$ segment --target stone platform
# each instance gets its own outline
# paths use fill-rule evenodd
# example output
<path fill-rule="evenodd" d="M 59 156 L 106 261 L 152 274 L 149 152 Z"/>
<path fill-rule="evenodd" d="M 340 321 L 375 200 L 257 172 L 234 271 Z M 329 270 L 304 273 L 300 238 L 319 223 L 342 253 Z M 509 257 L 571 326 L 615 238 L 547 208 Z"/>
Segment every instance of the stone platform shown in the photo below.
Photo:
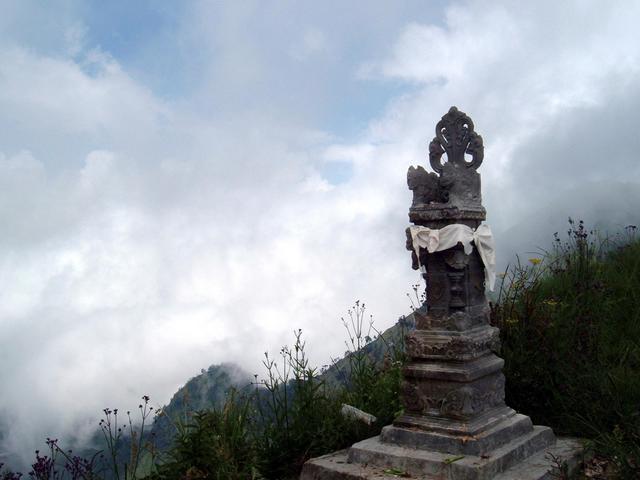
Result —
<path fill-rule="evenodd" d="M 374 437 L 355 444 L 351 448 L 313 459 L 306 463 L 299 480 L 386 480 L 404 478 L 431 480 L 546 480 L 562 478 L 560 468 L 571 475 L 581 465 L 583 448 L 579 440 L 570 438 L 560 438 L 540 450 L 539 446 L 553 440 L 553 434 L 549 428 L 534 426 L 532 432 L 517 441 L 497 449 L 486 455 L 455 455 L 417 449 L 382 443 L 379 437 Z"/>

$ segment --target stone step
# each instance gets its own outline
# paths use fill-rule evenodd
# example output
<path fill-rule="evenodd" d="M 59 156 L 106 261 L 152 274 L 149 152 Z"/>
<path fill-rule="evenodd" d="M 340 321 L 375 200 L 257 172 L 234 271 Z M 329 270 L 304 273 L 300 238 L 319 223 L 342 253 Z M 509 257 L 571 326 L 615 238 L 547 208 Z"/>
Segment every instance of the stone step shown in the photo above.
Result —
<path fill-rule="evenodd" d="M 349 459 L 352 463 L 369 464 L 402 470 L 414 475 L 430 475 L 443 478 L 453 478 L 457 480 L 484 480 L 491 479 L 497 474 L 504 471 L 513 465 L 548 446 L 554 442 L 555 438 L 553 433 L 549 427 L 534 426 L 531 432 L 522 436 L 482 457 L 470 455 L 460 455 L 421 450 L 383 443 L 376 437 L 354 444 L 349 451 Z"/>
<path fill-rule="evenodd" d="M 398 480 L 399 476 L 389 472 L 385 474 L 385 468 L 381 467 L 348 463 L 348 449 L 313 459 L 305 463 L 299 480 Z"/>
<path fill-rule="evenodd" d="M 402 478 L 408 478 L 416 480 L 455 480 L 467 478 L 452 471 L 444 469 L 437 473 L 408 473 L 409 477 L 398 475 L 402 470 L 398 469 L 395 474 L 391 473 L 388 466 L 378 466 L 370 464 L 348 463 L 348 450 L 342 450 L 331 454 L 316 458 L 306 463 L 299 480 L 388 480 Z M 559 465 L 566 464 L 566 472 L 570 475 L 583 463 L 582 453 L 583 448 L 580 440 L 572 438 L 559 438 L 556 443 L 530 456 L 511 468 L 499 474 L 484 478 L 495 480 L 557 480 L 560 476 Z"/>
<path fill-rule="evenodd" d="M 403 369 L 404 378 L 424 380 L 444 380 L 454 382 L 459 382 L 468 383 L 502 370 L 504 364 L 504 360 L 491 353 L 466 362 L 450 363 L 432 360 L 414 361 L 407 364 Z"/>
<path fill-rule="evenodd" d="M 584 448 L 581 440 L 573 438 L 559 438 L 555 444 L 531 456 L 524 461 L 516 465 L 504 472 L 496 476 L 493 480 L 557 480 L 561 478 L 567 478 L 561 475 L 565 473 L 570 476 L 579 468 L 583 465 L 585 459 L 583 457 Z"/>
<path fill-rule="evenodd" d="M 408 446 L 425 450 L 438 451 L 453 454 L 474 455 L 478 456 L 496 449 L 532 431 L 533 426 L 529 417 L 516 413 L 509 409 L 510 414 L 491 417 L 485 420 L 488 427 L 482 430 L 480 434 L 468 435 L 463 435 L 438 432 L 433 428 L 426 430 L 415 428 L 405 428 L 393 426 L 387 426 L 383 428 L 380 437 L 382 443 Z"/>

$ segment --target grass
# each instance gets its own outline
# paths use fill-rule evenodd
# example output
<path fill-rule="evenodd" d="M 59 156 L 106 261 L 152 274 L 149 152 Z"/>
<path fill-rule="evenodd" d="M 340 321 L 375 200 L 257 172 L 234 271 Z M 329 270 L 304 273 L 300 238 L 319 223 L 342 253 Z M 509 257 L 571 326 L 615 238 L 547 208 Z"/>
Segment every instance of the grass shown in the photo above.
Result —
<path fill-rule="evenodd" d="M 493 321 L 501 330 L 502 355 L 505 360 L 506 391 L 507 403 L 517 410 L 531 416 L 534 422 L 551 426 L 557 433 L 588 438 L 596 451 L 611 462 L 619 478 L 640 478 L 640 242 L 635 237 L 635 227 L 628 227 L 623 234 L 610 238 L 600 238 L 597 233 L 588 231 L 583 223 L 570 221 L 567 239 L 562 241 L 556 234 L 553 249 L 524 263 L 519 262 L 507 270 L 496 303 L 492 305 Z"/>
<path fill-rule="evenodd" d="M 251 437 L 250 416 L 251 402 L 246 398 L 240 398 L 232 391 L 223 408 L 196 412 L 190 423 L 183 425 L 175 438 L 174 445 L 163 462 L 157 464 L 147 478 L 155 480 L 184 478 L 189 479 L 250 479 L 261 478 L 256 470 L 257 452 Z"/>

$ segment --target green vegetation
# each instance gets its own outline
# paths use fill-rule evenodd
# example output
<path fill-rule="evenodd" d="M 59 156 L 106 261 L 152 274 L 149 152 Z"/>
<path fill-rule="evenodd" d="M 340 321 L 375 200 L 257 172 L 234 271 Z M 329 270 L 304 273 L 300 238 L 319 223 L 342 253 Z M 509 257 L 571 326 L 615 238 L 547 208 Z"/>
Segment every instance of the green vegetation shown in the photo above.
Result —
<path fill-rule="evenodd" d="M 196 412 L 213 410 L 214 409 L 221 410 L 225 404 L 228 394 L 232 390 L 238 390 L 240 394 L 252 391 L 251 384 L 251 375 L 241 369 L 237 365 L 229 363 L 211 366 L 207 369 L 202 369 L 200 374 L 190 379 L 174 394 L 169 403 L 158 412 L 152 427 L 153 441 L 155 448 L 160 451 L 165 451 L 171 447 L 177 434 L 182 434 L 182 426 L 190 423 Z"/>
<path fill-rule="evenodd" d="M 507 380 L 506 396 L 508 405 L 532 417 L 534 423 L 552 426 L 557 433 L 590 439 L 596 452 L 610 461 L 620 478 L 639 478 L 640 473 L 640 242 L 635 237 L 635 227 L 627 227 L 625 234 L 604 240 L 586 229 L 583 222 L 576 223 L 570 220 L 569 238 L 563 242 L 556 234 L 553 249 L 539 257 L 529 259 L 528 265 L 519 262 L 505 273 L 503 285 L 493 309 L 493 321 L 501 330 L 502 352 Z"/>
<path fill-rule="evenodd" d="M 401 342 L 390 342 L 401 337 L 401 325 L 373 340 L 371 323 L 365 324 L 365 306 L 357 301 L 344 323 L 350 335 L 347 355 L 322 374 L 309 366 L 301 331 L 296 331 L 294 346 L 282 348 L 278 362 L 265 354 L 266 378 L 256 382 L 252 392 L 232 390 L 223 407 L 197 413 L 189 423 L 179 425 L 176 440 L 168 455 L 156 470 L 148 476 L 152 480 L 184 478 L 228 479 L 232 480 L 261 478 L 276 479 L 297 478 L 304 462 L 310 458 L 346 447 L 357 441 L 379 433 L 380 428 L 390 422 L 399 409 L 399 386 L 402 357 Z M 342 404 L 348 404 L 377 416 L 377 421 L 370 425 L 341 414 Z"/>
<path fill-rule="evenodd" d="M 247 398 L 238 398 L 232 389 L 229 396 L 222 409 L 215 408 L 195 413 L 189 423 L 180 427 L 165 461 L 156 465 L 147 478 L 152 479 L 248 479 L 260 478 L 255 467 L 257 463 L 256 449 L 251 437 L 250 422 L 250 412 L 251 404 Z"/>
<path fill-rule="evenodd" d="M 265 378 L 250 383 L 243 372 L 229 365 L 212 367 L 190 380 L 157 416 L 150 433 L 144 433 L 148 397 L 141 406 L 142 428 L 127 420 L 123 433 L 115 423 L 117 411 L 105 410 L 105 419 L 101 425 L 107 445 L 103 461 L 95 455 L 90 462 L 61 451 L 54 440 L 48 442 L 52 454 L 37 457 L 30 478 L 43 479 L 145 478 L 149 480 L 195 479 L 296 479 L 306 459 L 349 446 L 356 441 L 376 434 L 400 412 L 399 389 L 404 358 L 402 341 L 407 322 L 403 320 L 381 335 L 365 317 L 365 306 L 357 301 L 343 321 L 349 335 L 346 355 L 322 373 L 309 365 L 301 332 L 296 332 L 293 346 L 283 348 L 277 360 L 264 356 Z M 634 237 L 635 227 L 612 239 L 599 239 L 581 223 L 572 222 L 567 241 L 556 237 L 552 250 L 506 270 L 499 293 L 492 303 L 492 321 L 500 327 L 507 385 L 507 404 L 532 418 L 536 424 L 550 425 L 557 433 L 588 438 L 600 458 L 611 466 L 608 478 L 640 478 L 640 242 Z M 372 425 L 340 413 L 345 403 L 378 417 Z M 0 480 L 17 480 L 18 475 L 5 471 Z"/>

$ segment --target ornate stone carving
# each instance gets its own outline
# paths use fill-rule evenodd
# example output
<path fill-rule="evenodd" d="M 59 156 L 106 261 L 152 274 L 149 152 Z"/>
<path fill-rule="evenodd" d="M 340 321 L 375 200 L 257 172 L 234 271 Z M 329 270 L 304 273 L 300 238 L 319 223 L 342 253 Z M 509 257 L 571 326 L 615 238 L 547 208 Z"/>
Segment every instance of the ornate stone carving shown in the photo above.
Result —
<path fill-rule="evenodd" d="M 407 182 L 414 195 L 412 209 L 424 209 L 420 215 L 435 219 L 458 214 L 460 209 L 480 211 L 480 215 L 484 215 L 481 204 L 480 177 L 476 170 L 483 162 L 484 150 L 482 137 L 475 132 L 472 120 L 466 114 L 452 106 L 436 125 L 435 136 L 429 146 L 429 161 L 435 173 L 428 173 L 421 167 L 410 167 L 407 176 Z M 439 212 L 429 214 L 428 209 L 438 208 Z M 442 156 L 446 153 L 447 161 L 443 163 Z M 471 160 L 466 160 L 465 155 L 470 156 Z"/>
<path fill-rule="evenodd" d="M 401 397 L 404 408 L 408 411 L 413 412 L 422 412 L 425 406 L 418 388 L 414 383 L 404 380 L 401 385 Z"/>
<path fill-rule="evenodd" d="M 413 191 L 413 205 L 424 204 L 430 204 L 435 202 L 446 203 L 448 200 L 448 194 L 447 190 L 441 187 L 438 175 L 426 172 L 423 167 L 419 166 L 415 169 L 412 165 L 407 172 L 407 182 L 409 189 Z"/>
<path fill-rule="evenodd" d="M 468 335 L 457 335 L 453 336 L 433 335 L 426 336 L 422 335 L 418 332 L 414 332 L 407 335 L 405 342 L 407 355 L 412 358 L 436 358 L 440 357 L 455 360 L 461 360 L 475 358 L 492 351 L 498 351 L 500 343 L 498 329 L 491 327 L 487 327 L 486 331 L 479 335 L 474 336 Z"/>
<path fill-rule="evenodd" d="M 427 292 L 425 304 L 414 313 L 417 329 L 406 337 L 406 350 L 410 360 L 404 369 L 403 402 L 409 415 L 398 417 L 396 427 L 420 430 L 432 428 L 467 442 L 481 441 L 467 435 L 471 424 L 479 432 L 486 431 L 495 419 L 512 411 L 504 404 L 504 378 L 501 372 L 504 362 L 493 353 L 499 348 L 499 330 L 488 325 L 488 310 L 484 287 L 484 265 L 476 248 L 466 255 L 461 245 L 431 253 L 422 248 L 416 256 L 408 230 L 406 246 L 411 252 L 413 269 L 423 266 Z M 406 181 L 413 192 L 413 201 L 408 217 L 414 224 L 437 230 L 457 222 L 476 229 L 486 216 L 481 200 L 479 167 L 483 160 L 483 138 L 474 131 L 474 124 L 467 115 L 452 107 L 436 125 L 436 134 L 429 146 L 429 160 L 434 172 L 429 173 L 422 167 L 410 167 Z"/>
<path fill-rule="evenodd" d="M 440 408 L 441 415 L 442 414 L 456 419 L 469 417 L 477 411 L 477 399 L 480 393 L 474 388 L 465 386 L 450 392 L 444 399 Z"/>
<path fill-rule="evenodd" d="M 446 315 L 435 315 L 432 310 L 428 311 L 425 305 L 414 311 L 413 316 L 417 330 L 440 330 L 463 331 L 476 327 L 489 324 L 490 308 L 484 303 L 479 305 L 471 306 L 463 311 L 456 311 Z M 440 298 L 430 294 L 429 298 L 433 299 Z"/>
<path fill-rule="evenodd" d="M 429 152 L 430 164 L 434 171 L 441 174 L 445 171 L 440 159 L 446 151 L 449 164 L 462 166 L 476 170 L 482 164 L 484 153 L 482 137 L 475 132 L 472 120 L 463 112 L 452 106 L 436 125 L 436 135 L 429 145 Z M 465 154 L 469 154 L 473 159 L 469 162 L 465 161 Z"/>
<path fill-rule="evenodd" d="M 436 302 L 440 300 L 444 297 L 446 291 L 445 284 L 444 286 L 442 282 L 433 282 L 432 287 L 429 292 L 430 299 Z"/>
<path fill-rule="evenodd" d="M 504 396 L 504 375 L 499 375 L 491 388 L 483 391 L 472 387 L 466 386 L 449 392 L 443 400 L 440 409 L 440 413 L 449 417 L 459 419 L 468 418 L 476 414 L 484 412 L 492 407 L 502 405 Z"/>
<path fill-rule="evenodd" d="M 468 313 L 464 312 L 456 312 L 449 316 L 450 328 L 461 331 L 470 328 L 474 322 L 472 317 Z"/>
<path fill-rule="evenodd" d="M 459 248 L 449 250 L 444 253 L 444 259 L 447 265 L 452 268 L 456 270 L 461 270 L 465 268 L 469 263 L 470 256 L 465 254 L 464 251 Z"/>
<path fill-rule="evenodd" d="M 449 304 L 450 308 L 455 309 L 460 309 L 466 306 L 465 292 L 465 288 L 463 282 L 465 276 L 464 272 L 448 272 L 447 275 L 449 279 L 450 291 L 450 299 Z"/>

